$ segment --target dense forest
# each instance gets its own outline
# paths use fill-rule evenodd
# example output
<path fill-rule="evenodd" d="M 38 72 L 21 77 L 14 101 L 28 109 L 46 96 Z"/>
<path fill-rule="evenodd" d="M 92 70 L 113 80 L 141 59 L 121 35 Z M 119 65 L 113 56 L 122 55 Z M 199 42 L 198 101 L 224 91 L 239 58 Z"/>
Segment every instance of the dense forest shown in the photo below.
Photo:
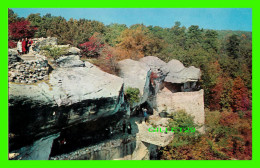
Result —
<path fill-rule="evenodd" d="M 60 16 L 53 16 L 49 14 L 42 16 L 38 13 L 34 14 L 30 14 L 27 18 L 20 17 L 9 8 L 8 19 L 9 27 L 8 36 L 9 40 L 8 47 L 16 47 L 16 40 L 26 37 L 58 37 L 58 44 L 70 44 L 82 49 L 83 59 L 88 59 L 105 71 L 114 74 L 116 73 L 116 62 L 120 60 L 129 58 L 137 60 L 143 57 L 151 55 L 156 56 L 166 62 L 174 59 L 178 59 L 186 66 L 194 66 L 200 68 L 202 72 L 202 76 L 199 82 L 204 91 L 204 97 L 206 112 L 206 134 L 196 137 L 187 137 L 188 143 L 182 143 L 178 146 L 174 145 L 170 145 L 163 149 L 161 153 L 161 159 L 251 159 L 252 133 L 251 115 L 252 101 L 252 32 L 219 30 L 207 30 L 194 25 L 187 28 L 182 26 L 180 22 L 175 22 L 171 28 L 164 28 L 157 26 L 146 26 L 142 24 L 137 24 L 129 26 L 115 23 L 109 25 L 105 25 L 101 22 L 92 20 L 82 19 L 77 20 L 72 18 L 68 20 Z"/>

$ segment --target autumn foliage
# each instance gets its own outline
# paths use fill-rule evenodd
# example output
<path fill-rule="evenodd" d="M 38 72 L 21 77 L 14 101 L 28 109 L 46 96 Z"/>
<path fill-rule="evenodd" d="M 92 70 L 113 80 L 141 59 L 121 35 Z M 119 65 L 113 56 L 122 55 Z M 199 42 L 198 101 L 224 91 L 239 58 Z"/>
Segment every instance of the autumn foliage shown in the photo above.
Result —
<path fill-rule="evenodd" d="M 249 108 L 251 103 L 248 96 L 248 91 L 244 84 L 243 80 L 239 77 L 237 77 L 234 81 L 233 87 L 232 90 L 232 107 L 233 111 L 245 111 Z"/>
<path fill-rule="evenodd" d="M 84 43 L 80 44 L 79 43 L 79 47 L 80 47 L 82 52 L 81 52 L 83 56 L 90 57 L 95 57 L 95 58 L 99 56 L 101 51 L 104 46 L 104 45 L 101 41 L 101 39 L 98 33 L 96 33 L 88 39 L 90 40 Z"/>
<path fill-rule="evenodd" d="M 22 21 L 17 21 L 9 24 L 8 27 L 8 33 L 9 39 L 13 40 L 17 40 L 16 41 L 22 38 L 27 38 L 25 37 L 29 38 L 33 37 L 35 32 L 37 29 L 36 27 L 32 27 L 30 26 L 30 22 L 26 20 Z"/>
<path fill-rule="evenodd" d="M 219 111 L 210 111 L 206 110 L 206 133 L 200 136 L 189 137 L 189 143 L 183 143 L 183 141 L 173 143 L 178 144 L 176 143 L 183 144 L 177 147 L 173 145 L 169 145 L 163 148 L 161 148 L 159 158 L 163 160 L 231 160 L 235 159 L 244 160 L 248 160 L 252 159 L 252 124 L 251 111 L 247 111 L 241 115 L 240 114 L 228 111 L 224 111 L 220 113 Z"/>

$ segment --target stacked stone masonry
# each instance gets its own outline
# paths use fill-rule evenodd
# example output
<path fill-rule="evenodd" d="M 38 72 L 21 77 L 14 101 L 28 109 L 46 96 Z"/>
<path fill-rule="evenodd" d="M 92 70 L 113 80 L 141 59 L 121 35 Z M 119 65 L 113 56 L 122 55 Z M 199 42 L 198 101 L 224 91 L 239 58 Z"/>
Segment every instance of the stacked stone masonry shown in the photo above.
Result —
<path fill-rule="evenodd" d="M 29 62 L 18 62 L 11 64 L 10 63 L 8 67 L 9 71 L 8 76 L 9 82 L 20 83 L 26 84 L 30 84 L 35 83 L 42 80 L 48 80 L 49 77 L 48 76 L 50 69 L 50 68 L 48 65 L 47 61 L 33 61 Z"/>

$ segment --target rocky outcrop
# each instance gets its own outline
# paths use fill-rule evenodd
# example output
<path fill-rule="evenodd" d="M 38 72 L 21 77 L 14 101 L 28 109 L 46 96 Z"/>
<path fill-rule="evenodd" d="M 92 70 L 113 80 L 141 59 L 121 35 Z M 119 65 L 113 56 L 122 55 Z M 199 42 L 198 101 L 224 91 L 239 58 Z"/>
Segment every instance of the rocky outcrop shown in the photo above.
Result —
<path fill-rule="evenodd" d="M 85 65 L 86 64 L 82 61 L 80 59 L 78 55 L 68 55 L 70 56 L 66 56 L 58 57 L 60 58 L 56 60 L 56 64 L 57 63 L 59 67 L 64 67 L 62 68 L 69 67 L 84 67 Z"/>
<path fill-rule="evenodd" d="M 169 113 L 183 109 L 188 113 L 195 116 L 195 122 L 200 123 L 204 123 L 204 113 L 203 90 L 192 92 L 179 92 L 175 93 L 168 89 L 175 86 L 175 84 L 184 86 L 188 82 L 193 82 L 198 80 L 200 76 L 200 70 L 194 67 L 185 68 L 181 62 L 173 60 L 166 64 L 166 63 L 156 57 L 148 56 L 136 61 L 128 59 L 118 62 L 117 68 L 119 77 L 104 72 L 99 68 L 88 62 L 84 62 L 80 60 L 80 50 L 74 47 L 70 47 L 65 55 L 54 61 L 57 68 L 51 71 L 47 70 L 38 69 L 38 64 L 33 61 L 28 62 L 11 64 L 9 68 L 10 76 L 17 76 L 9 84 L 9 132 L 11 137 L 9 142 L 11 150 L 15 159 L 47 159 L 51 153 L 51 159 L 92 159 L 96 160 L 113 159 L 121 159 L 144 160 L 156 158 L 158 146 L 166 146 L 173 139 L 173 133 L 149 132 L 148 130 L 151 125 L 143 123 L 132 123 L 132 134 L 126 136 L 122 135 L 121 126 L 117 127 L 123 119 L 127 118 L 126 111 L 130 111 L 129 104 L 124 99 L 124 91 L 129 87 L 140 89 L 140 101 L 133 104 L 132 109 L 132 113 L 138 106 L 143 107 L 149 106 L 154 107 L 158 112 L 149 119 L 154 124 L 163 127 L 167 126 L 167 118 L 160 118 L 160 112 Z M 36 68 L 36 76 L 40 76 L 43 71 L 49 72 L 43 75 L 49 76 L 43 82 L 31 83 L 16 82 L 14 81 L 26 74 L 28 69 L 29 74 L 26 78 L 30 79 L 30 70 Z M 66 151 L 59 151 L 59 139 L 66 137 L 67 143 Z M 56 45 L 55 40 L 47 39 L 38 45 Z M 113 139 L 104 133 L 105 129 L 119 129 L 113 133 Z M 36 58 L 44 62 L 47 64 L 45 57 L 38 55 Z M 13 70 L 17 70 L 18 75 L 13 75 Z M 172 86 L 166 88 L 165 82 Z M 14 150 L 22 147 L 28 145 L 20 150 Z M 151 77 L 152 72 L 157 75 Z M 128 121 L 132 120 L 136 117 L 131 117 Z M 148 111 L 156 111 L 152 109 Z M 53 149 L 50 151 L 51 145 Z M 24 65 L 19 67 L 20 64 Z"/>
<path fill-rule="evenodd" d="M 134 104 L 134 106 L 139 105 L 145 102 L 147 99 L 150 93 L 150 81 L 151 69 L 144 63 L 137 61 L 135 61 L 130 59 L 126 59 L 119 62 L 118 61 L 119 76 L 123 78 L 124 79 L 125 89 L 129 88 L 127 87 L 138 88 L 139 90 L 141 95 L 139 96 L 141 97 L 140 101 Z"/>
<path fill-rule="evenodd" d="M 9 84 L 9 123 L 10 127 L 9 131 L 14 134 L 19 138 L 40 137 L 45 136 L 54 132 L 65 126 L 73 125 L 90 121 L 96 120 L 96 119 L 112 115 L 118 112 L 124 102 L 123 89 L 123 79 L 113 75 L 104 72 L 92 65 L 92 67 L 56 68 L 50 75 L 48 83 L 43 82 L 36 85 Z"/>
<path fill-rule="evenodd" d="M 172 61 L 168 62 L 166 67 L 164 68 L 169 72 L 167 75 L 165 79 L 165 82 L 176 83 L 180 83 L 191 82 L 198 81 L 200 78 L 201 74 L 200 69 L 196 68 L 193 66 L 186 68 L 183 65 L 180 61 L 176 60 L 170 60 Z"/>

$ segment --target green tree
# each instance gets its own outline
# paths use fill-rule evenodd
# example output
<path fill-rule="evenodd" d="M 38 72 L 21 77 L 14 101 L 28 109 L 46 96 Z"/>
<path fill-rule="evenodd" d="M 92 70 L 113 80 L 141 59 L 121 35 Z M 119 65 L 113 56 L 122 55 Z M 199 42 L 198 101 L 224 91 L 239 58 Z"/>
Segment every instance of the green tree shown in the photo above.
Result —
<path fill-rule="evenodd" d="M 188 29 L 187 35 L 187 39 L 186 46 L 188 48 L 196 47 L 197 46 L 201 46 L 202 40 L 202 35 L 203 29 L 200 29 L 199 26 L 195 25 L 191 25 Z"/>
<path fill-rule="evenodd" d="M 127 29 L 127 26 L 124 24 L 111 24 L 107 26 L 107 29 L 105 33 L 105 38 L 107 43 L 112 46 L 116 46 L 119 42 L 118 39 L 121 33 L 126 29 Z"/>
<path fill-rule="evenodd" d="M 207 30 L 205 33 L 205 37 L 203 47 L 205 50 L 210 51 L 211 49 L 215 51 L 216 53 L 218 50 L 217 37 L 218 35 L 216 31 L 212 30 Z"/>
<path fill-rule="evenodd" d="M 239 56 L 239 48 L 240 40 L 237 35 L 233 35 L 229 37 L 228 40 L 227 46 L 227 50 L 229 57 L 234 58 L 232 59 L 237 59 Z"/>
<path fill-rule="evenodd" d="M 37 14 L 32 14 L 28 15 L 27 20 L 30 21 L 31 25 L 31 26 L 40 27 L 40 26 L 42 22 L 41 18 L 40 13 L 35 13 Z"/>

